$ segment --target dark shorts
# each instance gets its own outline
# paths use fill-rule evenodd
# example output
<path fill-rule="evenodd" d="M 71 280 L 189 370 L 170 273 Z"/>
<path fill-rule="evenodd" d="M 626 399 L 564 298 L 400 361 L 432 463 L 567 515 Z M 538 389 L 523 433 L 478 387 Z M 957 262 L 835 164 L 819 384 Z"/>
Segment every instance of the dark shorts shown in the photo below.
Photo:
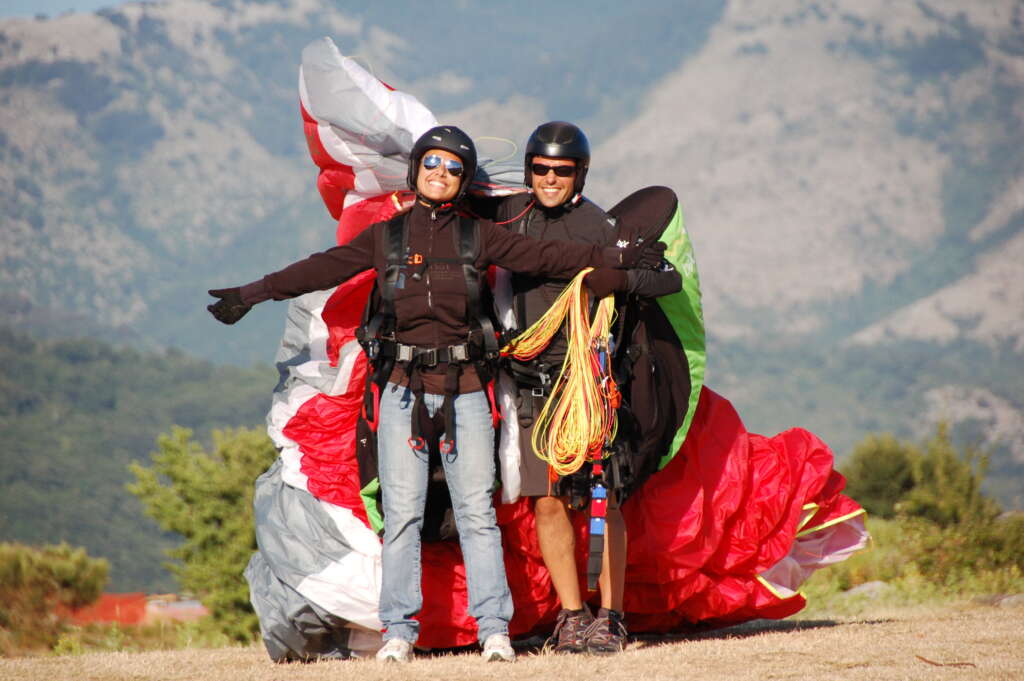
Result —
<path fill-rule="evenodd" d="M 516 403 L 521 415 L 528 410 L 532 415 L 532 423 L 524 428 L 524 420 L 520 418 L 519 429 L 521 496 L 528 497 L 553 496 L 564 496 L 569 493 L 568 479 L 557 476 L 551 481 L 549 465 L 534 452 L 531 439 L 536 421 L 544 404 L 545 398 L 532 396 L 528 391 L 521 390 Z M 532 400 L 532 410 L 528 404 L 524 410 L 524 402 Z"/>

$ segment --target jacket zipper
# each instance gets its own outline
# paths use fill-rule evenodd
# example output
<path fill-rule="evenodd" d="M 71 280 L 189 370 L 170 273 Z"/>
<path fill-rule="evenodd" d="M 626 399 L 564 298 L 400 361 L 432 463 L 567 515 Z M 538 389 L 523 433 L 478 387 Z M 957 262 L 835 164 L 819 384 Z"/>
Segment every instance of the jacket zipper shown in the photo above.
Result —
<path fill-rule="evenodd" d="M 428 242 L 428 261 L 425 273 L 424 283 L 425 281 L 428 310 L 432 318 L 434 318 L 434 314 L 431 289 L 429 260 L 433 258 L 434 238 L 434 233 L 437 227 L 436 220 L 436 215 L 432 210 Z M 433 326 L 435 330 L 435 339 L 434 346 L 437 347 L 439 343 L 439 338 L 438 325 L 435 320 Z"/>

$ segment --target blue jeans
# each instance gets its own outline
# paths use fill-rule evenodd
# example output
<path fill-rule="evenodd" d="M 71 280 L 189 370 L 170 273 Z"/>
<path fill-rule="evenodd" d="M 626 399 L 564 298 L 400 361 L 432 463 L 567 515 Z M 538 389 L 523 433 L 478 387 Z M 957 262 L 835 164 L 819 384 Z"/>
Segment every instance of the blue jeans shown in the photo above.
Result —
<path fill-rule="evenodd" d="M 493 428 L 486 393 L 480 391 L 455 396 L 454 402 L 456 425 L 456 450 L 441 457 L 450 493 L 466 571 L 469 613 L 476 621 L 481 643 L 492 634 L 507 633 L 513 609 L 504 566 L 500 534 L 493 505 L 495 477 Z M 381 395 L 378 440 L 379 473 L 384 513 L 384 537 L 382 555 L 382 588 L 379 606 L 381 619 L 386 629 L 383 639 L 400 638 L 413 643 L 418 637 L 419 623 L 413 618 L 422 608 L 421 537 L 428 479 L 427 451 L 414 451 L 409 444 L 413 395 L 408 389 L 389 383 Z M 429 414 L 433 416 L 442 407 L 443 395 L 425 394 L 423 398 Z"/>

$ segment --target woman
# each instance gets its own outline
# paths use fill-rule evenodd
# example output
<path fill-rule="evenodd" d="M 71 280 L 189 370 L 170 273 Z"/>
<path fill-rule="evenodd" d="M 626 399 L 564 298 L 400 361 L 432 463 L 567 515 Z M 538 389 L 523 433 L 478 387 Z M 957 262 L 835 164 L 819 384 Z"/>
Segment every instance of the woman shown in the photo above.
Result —
<path fill-rule="evenodd" d="M 437 126 L 420 137 L 411 152 L 407 184 L 417 195 L 411 210 L 389 221 L 373 224 L 348 243 L 314 255 L 242 287 L 209 291 L 221 300 L 207 307 L 218 320 L 232 325 L 255 304 L 270 299 L 281 300 L 332 287 L 370 268 L 377 271 L 378 287 L 391 320 L 383 324 L 371 322 L 367 341 L 396 360 L 379 405 L 378 462 L 384 513 L 380 615 L 386 629 L 380 660 L 409 661 L 419 625 L 413 618 L 422 607 L 420 546 L 428 473 L 426 450 L 418 430 L 417 408 L 425 408 L 427 418 L 444 412 L 446 425 L 442 459 L 465 563 L 470 615 L 476 620 L 484 657 L 489 661 L 510 661 L 515 658 L 507 635 L 512 606 L 492 500 L 494 482 L 493 431 L 489 404 L 478 370 L 481 344 L 489 340 L 471 317 L 472 297 L 465 245 L 471 240 L 471 270 L 478 278 L 492 263 L 516 272 L 567 278 L 584 267 L 617 268 L 648 265 L 660 260 L 660 252 L 653 249 L 602 247 L 570 242 L 536 241 L 508 231 L 488 220 L 471 221 L 455 211 L 477 169 L 475 145 L 465 133 L 452 126 Z"/>

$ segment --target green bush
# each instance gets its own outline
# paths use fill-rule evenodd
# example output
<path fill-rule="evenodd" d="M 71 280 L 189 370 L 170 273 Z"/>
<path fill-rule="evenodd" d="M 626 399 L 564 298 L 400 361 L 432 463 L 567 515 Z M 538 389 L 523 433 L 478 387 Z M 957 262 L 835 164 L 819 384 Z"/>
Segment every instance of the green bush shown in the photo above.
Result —
<path fill-rule="evenodd" d="M 983 494 L 981 488 L 987 465 L 987 456 L 973 447 L 967 446 L 963 452 L 958 452 L 951 440 L 947 423 L 940 423 L 934 436 L 923 443 L 923 451 L 915 457 L 913 472 L 913 486 L 897 504 L 897 511 L 910 517 L 925 518 L 943 527 L 966 524 L 988 524 L 999 514 L 1000 509 L 997 503 Z"/>
<path fill-rule="evenodd" d="M 846 493 L 856 500 L 872 515 L 891 518 L 898 514 L 928 519 L 942 526 L 968 522 L 988 522 L 999 514 L 999 504 L 982 494 L 981 488 L 987 465 L 987 455 L 970 446 L 959 452 L 951 439 L 947 423 L 939 423 L 934 434 L 919 445 L 898 440 L 890 434 L 871 435 L 855 447 L 849 462 L 841 469 L 847 480 Z"/>
<path fill-rule="evenodd" d="M 873 516 L 892 518 L 896 513 L 895 505 L 914 487 L 914 463 L 920 456 L 920 452 L 912 445 L 901 442 L 890 434 L 869 435 L 864 441 L 857 445 L 842 471 L 847 479 L 846 493 L 857 501 Z"/>
<path fill-rule="evenodd" d="M 67 625 L 57 613 L 57 607 L 77 608 L 97 601 L 107 581 L 109 567 L 106 560 L 88 557 L 84 549 L 71 547 L 66 544 L 36 547 L 9 543 L 0 543 L 0 653 L 7 654 L 17 651 L 52 647 Z"/>
<path fill-rule="evenodd" d="M 214 627 L 237 641 L 250 640 L 258 630 L 258 621 L 250 605 L 248 588 L 241 574 L 256 548 L 252 504 L 254 480 L 277 458 L 276 449 L 262 430 L 244 428 L 213 432 L 214 451 L 208 455 L 193 439 L 191 431 L 178 427 L 158 439 L 159 451 L 152 454 L 152 469 L 136 463 L 129 467 L 137 480 L 127 488 L 142 501 L 148 514 L 164 528 L 180 535 L 184 542 L 168 553 L 181 562 L 167 566 L 177 575 L 184 590 L 197 595 L 210 611 Z"/>
<path fill-rule="evenodd" d="M 848 480 L 847 493 L 868 509 L 872 548 L 813 576 L 804 587 L 813 611 L 822 609 L 845 610 L 851 603 L 840 596 L 843 591 L 866 582 L 881 581 L 890 585 L 887 598 L 906 603 L 1024 591 L 1024 514 L 1000 514 L 999 505 L 980 491 L 987 463 L 984 454 L 969 446 L 960 451 L 952 444 L 946 424 L 939 424 L 933 436 L 918 445 L 898 441 L 890 435 L 871 436 L 859 445 L 844 472 Z M 872 510 L 880 517 L 869 517 Z"/>

